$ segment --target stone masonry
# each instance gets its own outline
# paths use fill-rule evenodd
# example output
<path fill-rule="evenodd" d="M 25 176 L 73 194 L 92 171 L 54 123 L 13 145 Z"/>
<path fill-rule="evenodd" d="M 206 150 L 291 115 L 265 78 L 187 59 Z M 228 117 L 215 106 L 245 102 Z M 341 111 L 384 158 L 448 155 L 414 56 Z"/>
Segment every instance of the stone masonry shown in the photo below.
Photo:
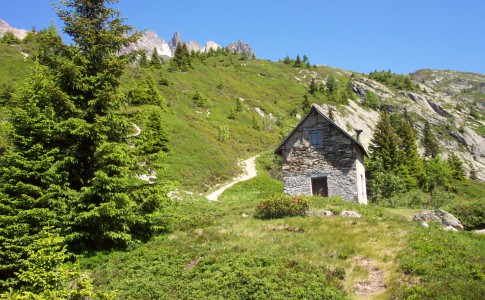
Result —
<path fill-rule="evenodd" d="M 275 152 L 282 155 L 283 159 L 284 185 L 284 193 L 291 195 L 312 195 L 312 178 L 326 178 L 328 189 L 328 196 L 339 196 L 344 199 L 361 203 L 367 203 L 365 188 L 365 172 L 363 164 L 364 149 L 359 143 L 324 115 L 315 105 L 310 112 L 299 124 Z"/>

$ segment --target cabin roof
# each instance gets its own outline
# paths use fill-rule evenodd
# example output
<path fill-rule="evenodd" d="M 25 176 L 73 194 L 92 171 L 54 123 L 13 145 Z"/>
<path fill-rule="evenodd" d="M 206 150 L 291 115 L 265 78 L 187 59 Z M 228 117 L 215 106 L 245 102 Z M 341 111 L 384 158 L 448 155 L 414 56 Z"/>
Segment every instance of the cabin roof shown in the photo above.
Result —
<path fill-rule="evenodd" d="M 347 132 L 343 129 L 337 124 L 325 115 L 325 114 L 320 106 L 316 104 L 313 104 L 309 112 L 300 121 L 293 129 L 289 135 L 281 142 L 275 150 L 274 153 L 280 155 L 282 155 L 282 148 L 283 146 L 287 141 L 296 131 L 304 122 L 307 118 L 315 112 L 319 114 L 321 116 L 332 125 L 334 126 L 341 131 L 350 139 L 361 149 L 365 156 L 369 157 L 369 156 L 363 145 L 355 138 L 353 137 Z"/>

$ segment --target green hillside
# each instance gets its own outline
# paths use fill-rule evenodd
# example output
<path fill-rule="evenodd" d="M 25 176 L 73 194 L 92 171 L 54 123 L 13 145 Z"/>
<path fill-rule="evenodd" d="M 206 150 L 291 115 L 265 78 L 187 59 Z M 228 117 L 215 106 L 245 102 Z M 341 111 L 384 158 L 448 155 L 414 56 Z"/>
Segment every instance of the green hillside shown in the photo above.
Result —
<path fill-rule="evenodd" d="M 168 154 L 153 155 L 162 166 L 156 175 L 160 187 L 170 181 L 170 200 L 163 193 L 164 205 L 156 217 L 163 219 L 165 227 L 154 235 L 131 240 L 126 247 L 87 248 L 67 253 L 66 242 L 55 230 L 39 233 L 39 239 L 28 245 L 29 258 L 22 261 L 29 268 L 22 283 L 49 281 L 60 273 L 68 275 L 55 282 L 65 288 L 91 291 L 98 290 L 99 299 L 448 299 L 479 299 L 485 292 L 485 236 L 470 231 L 449 233 L 433 223 L 428 229 L 410 219 L 424 209 L 422 201 L 429 201 L 429 208 L 444 208 L 459 216 L 467 229 L 478 229 L 483 223 L 485 185 L 481 181 L 463 180 L 454 182 L 449 190 L 439 189 L 428 193 L 417 189 L 388 200 L 392 208 L 371 204 L 363 206 L 336 198 L 306 197 L 310 207 L 308 215 L 265 220 L 256 217 L 257 206 L 264 200 L 282 192 L 281 161 L 271 152 L 298 121 L 297 116 L 305 114 L 305 101 L 331 105 L 345 122 L 340 125 L 351 131 L 351 119 L 368 118 L 366 113 L 375 112 L 377 101 L 395 112 L 413 103 L 399 93 L 408 88 L 417 94 L 421 92 L 420 82 L 428 80 L 428 70 L 410 76 L 379 72 L 369 76 L 322 66 L 294 67 L 292 63 L 266 61 L 218 51 L 192 60 L 192 68 L 185 72 L 175 71 L 169 61 L 159 68 L 144 68 L 133 62 L 121 76 L 122 106 L 114 115 L 126 117 L 126 127 L 135 132 L 135 124 L 144 133 L 149 131 L 153 115 L 159 116 L 164 131 L 168 132 Z M 18 92 L 35 65 L 31 56 L 25 58 L 20 52 L 31 53 L 37 45 L 28 44 L 10 45 L 0 44 L 0 77 L 1 115 L 8 119 L 8 111 L 18 108 L 12 93 Z M 229 181 L 241 173 L 240 160 L 260 153 L 257 163 L 258 176 L 229 188 L 217 202 L 210 202 L 202 195 L 220 183 Z M 476 118 L 468 110 L 481 88 L 475 82 L 470 90 L 471 97 L 460 118 L 474 126 L 481 124 L 481 116 Z M 349 84 L 352 79 L 376 94 L 355 94 Z M 2 152 L 11 147 L 5 133 L 8 128 L 7 122 L 1 122 Z M 2 194 L 1 220 L 8 223 L 8 198 Z M 362 218 L 349 218 L 338 216 L 343 210 L 353 210 L 361 214 Z M 411 110 L 417 124 L 422 124 L 424 117 Z M 0 290 L 7 299 L 17 291 Z M 97 298 L 92 294 L 79 295 L 80 299 Z M 335 216 L 323 217 L 323 210 L 331 211 Z M 35 213 L 25 215 L 26 220 L 35 219 Z M 339 91 L 333 94 L 323 91 L 331 88 Z M 122 136 L 129 143 L 134 135 Z M 351 115 L 353 111 L 358 109 L 363 115 Z M 147 101 L 138 98 L 148 94 Z M 354 97 L 353 105 L 345 105 Z M 145 194 L 134 194 L 142 199 Z"/>

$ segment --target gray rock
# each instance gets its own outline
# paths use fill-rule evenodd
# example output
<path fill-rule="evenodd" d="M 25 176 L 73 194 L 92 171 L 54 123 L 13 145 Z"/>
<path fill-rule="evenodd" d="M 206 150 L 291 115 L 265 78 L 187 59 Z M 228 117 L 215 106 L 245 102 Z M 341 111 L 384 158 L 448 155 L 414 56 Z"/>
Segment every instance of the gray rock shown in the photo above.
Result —
<path fill-rule="evenodd" d="M 443 230 L 448 231 L 458 231 L 458 230 L 451 226 L 448 226 L 443 228 L 445 229 Z"/>
<path fill-rule="evenodd" d="M 361 214 L 358 213 L 354 211 L 344 211 L 339 215 L 345 217 L 361 218 Z"/>
<path fill-rule="evenodd" d="M 240 54 L 244 52 L 244 54 L 245 52 L 250 60 L 253 56 L 254 52 L 250 45 L 248 43 L 244 43 L 244 42 L 240 40 L 236 43 L 231 43 L 227 46 L 229 50 L 229 51 L 234 52 L 234 51 Z"/>
<path fill-rule="evenodd" d="M 426 223 L 430 221 L 441 222 L 446 230 L 452 230 L 447 227 L 451 227 L 455 230 L 460 231 L 464 230 L 464 228 L 460 221 L 456 217 L 449 213 L 445 211 L 441 210 L 436 210 L 432 211 L 428 211 L 422 212 L 418 214 L 413 217 L 413 221 L 418 221 L 422 223 Z"/>
<path fill-rule="evenodd" d="M 320 209 L 315 211 L 314 210 L 313 215 L 320 217 L 332 217 L 334 215 L 331 211 L 322 209 Z"/>
<path fill-rule="evenodd" d="M 456 229 L 457 230 L 463 231 L 464 230 L 464 226 L 461 223 L 456 217 L 449 213 L 445 211 L 441 210 L 435 210 L 435 212 L 440 218 L 444 226 L 450 226 Z"/>

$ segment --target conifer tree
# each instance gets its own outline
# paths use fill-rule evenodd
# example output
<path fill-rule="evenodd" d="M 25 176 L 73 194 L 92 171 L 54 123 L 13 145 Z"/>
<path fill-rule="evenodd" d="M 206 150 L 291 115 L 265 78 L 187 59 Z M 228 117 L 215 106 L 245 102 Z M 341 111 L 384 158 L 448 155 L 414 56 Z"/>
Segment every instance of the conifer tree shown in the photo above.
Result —
<path fill-rule="evenodd" d="M 175 53 L 174 51 L 174 56 L 171 61 L 171 70 L 173 71 L 178 70 L 183 72 L 187 72 L 192 66 L 191 58 L 187 47 L 185 43 L 179 43 L 176 48 Z M 209 52 L 208 56 L 212 56 L 214 52 L 212 48 Z"/>
<path fill-rule="evenodd" d="M 465 175 L 465 170 L 463 164 L 461 160 L 455 152 L 451 152 L 447 160 L 448 165 L 451 170 L 453 179 L 462 180 L 464 180 L 466 176 Z"/>
<path fill-rule="evenodd" d="M 142 50 L 140 54 L 139 62 L 139 66 L 142 68 L 148 68 L 150 66 L 150 62 L 148 60 L 146 50 Z"/>
<path fill-rule="evenodd" d="M 299 55 L 298 54 L 294 63 L 293 67 L 301 67 L 302 63 L 301 59 Z"/>
<path fill-rule="evenodd" d="M 34 56 L 37 61 L 35 72 L 17 96 L 18 108 L 14 110 L 9 118 L 11 129 L 9 136 L 13 148 L 1 159 L 0 205 L 1 209 L 0 220 L 0 280 L 8 280 L 21 266 L 27 255 L 28 248 L 36 239 L 44 226 L 53 226 L 61 229 L 61 233 L 69 243 L 70 249 L 97 248 L 128 245 L 138 235 L 147 236 L 165 222 L 154 215 L 166 199 L 160 189 L 137 182 L 132 170 L 136 169 L 136 161 L 127 142 L 129 123 L 125 116 L 118 113 L 124 99 L 118 89 L 124 68 L 132 59 L 132 55 L 118 55 L 121 49 L 136 41 L 140 34 L 128 35 L 133 28 L 124 24 L 117 10 L 110 7 L 116 0 L 95 1 L 87 0 L 67 0 L 61 2 L 64 6 L 56 10 L 58 15 L 65 25 L 64 32 L 72 37 L 73 45 L 65 45 L 55 32 L 40 33 L 41 51 Z"/>
<path fill-rule="evenodd" d="M 428 121 L 426 119 L 424 126 L 422 144 L 424 148 L 424 156 L 427 157 L 435 158 L 439 153 L 439 146 L 437 141 L 434 135 L 432 134 L 430 125 Z"/>
<path fill-rule="evenodd" d="M 422 180 L 424 173 L 424 169 L 423 165 L 422 160 L 418 151 L 415 134 L 409 118 L 405 112 L 404 117 L 401 119 L 399 127 L 397 131 L 400 138 L 399 149 L 402 157 L 401 161 L 406 170 L 408 188 L 415 187 L 418 183 L 422 184 Z"/>
<path fill-rule="evenodd" d="M 150 61 L 150 66 L 154 67 L 154 68 L 158 69 L 162 67 L 162 65 L 156 46 L 153 50 Z"/>
<path fill-rule="evenodd" d="M 303 114 L 307 114 L 310 110 L 311 109 L 311 105 L 308 99 L 308 95 L 306 93 L 303 98 L 304 98 L 302 104 L 301 103 L 301 108 L 303 112 Z"/>
<path fill-rule="evenodd" d="M 376 125 L 373 138 L 371 139 L 370 150 L 372 158 L 378 158 L 382 159 L 383 165 L 384 170 L 389 171 L 396 170 L 399 164 L 398 141 L 398 137 L 392 125 L 390 117 L 386 110 L 382 110 L 380 113 L 380 117 Z"/>

